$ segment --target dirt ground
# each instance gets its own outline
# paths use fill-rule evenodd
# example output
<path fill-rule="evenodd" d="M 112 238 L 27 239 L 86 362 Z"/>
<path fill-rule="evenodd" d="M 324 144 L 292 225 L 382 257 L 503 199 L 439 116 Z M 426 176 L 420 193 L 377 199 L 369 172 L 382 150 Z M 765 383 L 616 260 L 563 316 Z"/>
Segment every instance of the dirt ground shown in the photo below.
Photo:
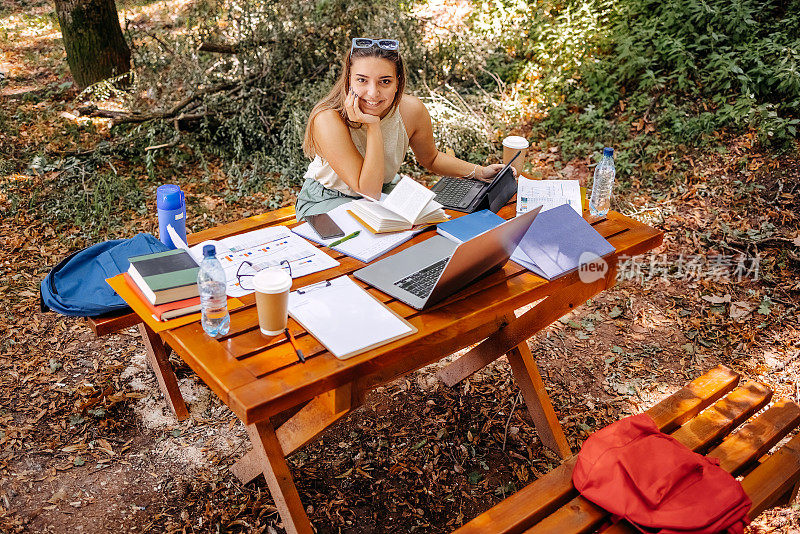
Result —
<path fill-rule="evenodd" d="M 39 311 L 38 282 L 79 241 L 80 228 L 54 227 L 51 214 L 40 209 L 59 194 L 58 173 L 28 168 L 24 156 L 37 146 L 84 148 L 108 133 L 67 128 L 76 90 L 59 86 L 70 81 L 46 5 L 37 5 L 24 14 L 2 15 L 10 28 L 35 28 L 0 39 L 0 126 L 0 301 L 0 475 L 0 529 L 9 532 L 283 532 L 263 478 L 242 486 L 228 469 L 249 448 L 242 424 L 179 359 L 172 360 L 192 417 L 179 423 L 164 404 L 135 328 L 97 340 L 83 321 Z M 643 411 L 719 362 L 774 389 L 776 397 L 800 401 L 800 325 L 797 314 L 800 290 L 800 155 L 767 153 L 747 134 L 726 139 L 726 150 L 680 155 L 693 161 L 692 177 L 661 191 L 633 185 L 618 192 L 615 209 L 665 230 L 664 246 L 624 266 L 619 284 L 528 341 L 573 450 L 593 431 L 621 417 Z M 504 358 L 452 389 L 433 376 L 451 358 L 373 391 L 365 405 L 288 459 L 314 527 L 323 533 L 448 532 L 559 465 L 558 459 L 539 441 Z M 199 204 L 219 209 L 218 223 L 261 212 L 261 197 L 230 203 L 215 194 L 227 182 L 214 161 L 206 171 L 198 165 L 177 178 Z M 532 166 L 548 178 L 588 179 L 589 160 L 561 161 L 559 147 L 545 147 L 531 156 Z M 800 503 L 787 503 L 759 516 L 748 529 L 750 533 L 800 532 Z M 146 211 L 129 213 L 129 230 L 156 232 L 153 205 Z M 120 172 L 142 177 L 143 169 L 119 161 Z M 741 281 L 733 273 L 739 253 L 745 257 Z M 204 172 L 213 177 L 199 185 L 192 180 Z"/>

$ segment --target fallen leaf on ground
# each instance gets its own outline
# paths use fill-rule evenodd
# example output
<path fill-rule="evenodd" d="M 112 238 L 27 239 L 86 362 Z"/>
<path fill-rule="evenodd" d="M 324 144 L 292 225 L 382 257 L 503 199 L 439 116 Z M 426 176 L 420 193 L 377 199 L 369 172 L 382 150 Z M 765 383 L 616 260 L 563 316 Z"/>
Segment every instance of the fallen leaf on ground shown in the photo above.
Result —
<path fill-rule="evenodd" d="M 713 304 L 719 304 L 731 302 L 731 294 L 727 294 L 723 297 L 715 295 L 703 295 L 701 298 L 706 301 Z"/>
<path fill-rule="evenodd" d="M 754 307 L 746 302 L 742 301 L 737 301 L 732 303 L 731 304 L 729 314 L 731 318 L 738 321 L 743 319 L 749 315 L 752 311 Z"/>

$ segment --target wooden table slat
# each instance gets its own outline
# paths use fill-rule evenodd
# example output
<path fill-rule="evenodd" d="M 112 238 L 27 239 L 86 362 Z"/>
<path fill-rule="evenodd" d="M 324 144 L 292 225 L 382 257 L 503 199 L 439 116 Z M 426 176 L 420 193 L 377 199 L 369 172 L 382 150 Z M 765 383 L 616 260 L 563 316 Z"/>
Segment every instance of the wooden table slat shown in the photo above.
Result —
<path fill-rule="evenodd" d="M 295 219 L 294 207 L 285 207 L 225 224 L 187 235 L 187 241 L 190 246 L 206 240 L 215 239 L 219 239 L 271 226 L 275 226 L 283 224 L 287 224 L 291 226 Z"/>

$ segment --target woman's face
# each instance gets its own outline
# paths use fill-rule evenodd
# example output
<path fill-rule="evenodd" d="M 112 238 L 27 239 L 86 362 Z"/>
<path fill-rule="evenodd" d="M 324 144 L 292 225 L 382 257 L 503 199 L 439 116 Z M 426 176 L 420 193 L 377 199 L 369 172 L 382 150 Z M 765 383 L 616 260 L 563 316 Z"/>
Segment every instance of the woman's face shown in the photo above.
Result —
<path fill-rule="evenodd" d="M 382 117 L 390 108 L 397 91 L 398 83 L 395 64 L 387 59 L 375 57 L 360 57 L 351 62 L 350 87 L 359 97 L 358 101 L 360 108 L 363 113 Z"/>

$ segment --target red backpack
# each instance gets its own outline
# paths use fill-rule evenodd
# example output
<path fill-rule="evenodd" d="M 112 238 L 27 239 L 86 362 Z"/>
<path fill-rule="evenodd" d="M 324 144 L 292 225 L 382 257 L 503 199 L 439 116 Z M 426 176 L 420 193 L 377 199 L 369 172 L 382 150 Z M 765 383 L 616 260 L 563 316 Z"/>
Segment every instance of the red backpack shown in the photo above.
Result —
<path fill-rule="evenodd" d="M 659 431 L 652 418 L 645 414 L 640 414 L 619 421 L 595 433 L 586 440 L 579 454 L 573 473 L 573 484 L 584 497 L 616 516 L 626 519 L 643 532 L 657 532 L 663 534 L 711 534 L 722 532 L 741 534 L 748 521 L 747 515 L 751 502 L 738 481 L 720 467 L 718 461 L 693 452 L 674 438 Z"/>

